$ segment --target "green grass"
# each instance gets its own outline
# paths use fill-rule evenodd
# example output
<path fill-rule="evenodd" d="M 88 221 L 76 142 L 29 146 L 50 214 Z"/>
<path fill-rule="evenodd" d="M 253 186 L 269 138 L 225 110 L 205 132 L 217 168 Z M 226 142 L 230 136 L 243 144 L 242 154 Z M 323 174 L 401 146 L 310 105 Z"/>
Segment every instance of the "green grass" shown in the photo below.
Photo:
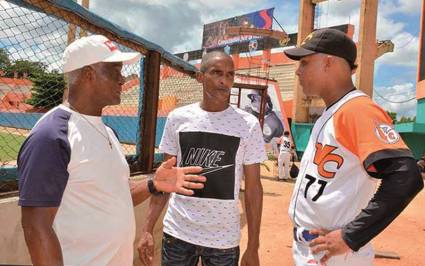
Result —
<path fill-rule="evenodd" d="M 16 160 L 20 147 L 24 141 L 26 137 L 24 136 L 8 133 L 6 133 L 0 132 L 0 162 L 3 162 L 12 161 Z"/>

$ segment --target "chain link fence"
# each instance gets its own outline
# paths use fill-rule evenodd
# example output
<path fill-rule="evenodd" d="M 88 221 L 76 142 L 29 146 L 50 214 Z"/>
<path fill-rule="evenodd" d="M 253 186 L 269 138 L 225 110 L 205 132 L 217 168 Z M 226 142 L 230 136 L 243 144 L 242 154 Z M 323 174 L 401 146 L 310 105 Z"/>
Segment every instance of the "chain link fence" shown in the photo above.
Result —
<path fill-rule="evenodd" d="M 0 41 L 0 72 L 0 161 L 1 165 L 16 165 L 16 158 L 20 147 L 25 138 L 38 119 L 48 110 L 61 103 L 64 97 L 65 85 L 64 76 L 62 72 L 62 54 L 67 45 L 68 35 L 70 28 L 68 24 L 53 16 L 15 5 L 9 2 L 0 1 Z M 139 87 L 140 68 L 138 64 L 124 66 L 122 71 L 126 81 L 123 87 L 123 96 L 121 105 L 106 107 L 102 116 L 105 123 L 114 129 L 120 140 L 126 154 L 134 154 L 137 128 L 137 115 L 139 95 L 133 91 L 135 86 Z M 117 44 L 121 50 L 128 51 L 133 49 Z M 83 35 L 81 28 L 77 28 L 75 32 L 77 36 Z M 88 32 L 92 34 L 96 32 Z"/>
<path fill-rule="evenodd" d="M 165 124 L 166 118 L 169 112 L 178 107 L 201 101 L 202 99 L 202 84 L 198 83 L 195 78 L 183 73 L 177 71 L 172 68 L 162 64 L 160 72 L 160 84 L 158 108 L 157 131 L 155 146 L 158 147 Z"/>
<path fill-rule="evenodd" d="M 111 40 L 123 51 L 138 51 L 145 55 L 153 48 L 161 54 L 160 85 L 158 108 L 157 128 L 155 146 L 159 144 L 167 114 L 176 107 L 200 100 L 202 90 L 193 77 L 194 67 L 166 52 L 162 48 L 128 32 L 80 7 L 71 1 L 58 4 L 57 1 L 25 0 L 0 1 L 0 172 L 7 168 L 16 168 L 17 155 L 22 144 L 39 118 L 51 108 L 63 102 L 65 98 L 66 86 L 62 69 L 62 54 L 68 43 L 76 38 L 93 34 L 103 34 Z M 104 122 L 116 132 L 125 153 L 129 158 L 139 152 L 138 145 L 140 141 L 141 107 L 143 103 L 143 88 L 145 84 L 145 76 L 150 70 L 141 73 L 143 59 L 136 64 L 124 66 L 122 73 L 125 78 L 125 83 L 122 87 L 121 105 L 105 107 L 102 117 Z"/>

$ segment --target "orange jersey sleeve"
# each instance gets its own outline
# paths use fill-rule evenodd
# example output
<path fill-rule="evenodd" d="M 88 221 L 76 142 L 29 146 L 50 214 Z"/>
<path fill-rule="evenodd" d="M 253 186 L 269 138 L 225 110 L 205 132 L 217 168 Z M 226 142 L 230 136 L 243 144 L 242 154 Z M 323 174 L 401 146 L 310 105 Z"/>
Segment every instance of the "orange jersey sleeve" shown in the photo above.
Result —
<path fill-rule="evenodd" d="M 373 163 L 381 159 L 403 157 L 414 157 L 398 133 L 394 129 L 391 119 L 386 112 L 377 105 L 368 97 L 367 96 L 357 97 L 345 103 L 334 115 L 334 128 L 336 140 L 347 149 L 358 157 L 363 164 L 366 170 L 373 171 Z"/>

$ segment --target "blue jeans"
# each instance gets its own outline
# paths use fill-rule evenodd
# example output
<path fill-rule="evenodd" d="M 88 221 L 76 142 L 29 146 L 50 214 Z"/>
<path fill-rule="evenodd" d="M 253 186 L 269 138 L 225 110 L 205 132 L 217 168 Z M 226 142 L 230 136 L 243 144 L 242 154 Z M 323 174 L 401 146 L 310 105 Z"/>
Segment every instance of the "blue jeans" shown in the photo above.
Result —
<path fill-rule="evenodd" d="M 200 258 L 203 266 L 237 266 L 239 258 L 239 246 L 231 248 L 225 249 L 210 248 L 192 244 L 176 238 L 168 234 L 164 233 L 162 244 L 162 266 L 197 266 Z"/>

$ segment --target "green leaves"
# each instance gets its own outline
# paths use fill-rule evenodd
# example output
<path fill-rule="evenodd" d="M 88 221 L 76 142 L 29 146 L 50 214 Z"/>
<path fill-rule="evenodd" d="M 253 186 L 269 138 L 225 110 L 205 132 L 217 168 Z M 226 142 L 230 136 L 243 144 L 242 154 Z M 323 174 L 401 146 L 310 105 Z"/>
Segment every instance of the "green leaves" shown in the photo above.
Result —
<path fill-rule="evenodd" d="M 32 97 L 26 101 L 27 103 L 34 106 L 38 108 L 49 109 L 54 107 L 62 102 L 65 86 L 65 82 L 63 74 L 56 71 L 51 72 L 43 72 L 34 74 L 33 77 L 30 78 L 33 83 L 32 92 Z"/>

